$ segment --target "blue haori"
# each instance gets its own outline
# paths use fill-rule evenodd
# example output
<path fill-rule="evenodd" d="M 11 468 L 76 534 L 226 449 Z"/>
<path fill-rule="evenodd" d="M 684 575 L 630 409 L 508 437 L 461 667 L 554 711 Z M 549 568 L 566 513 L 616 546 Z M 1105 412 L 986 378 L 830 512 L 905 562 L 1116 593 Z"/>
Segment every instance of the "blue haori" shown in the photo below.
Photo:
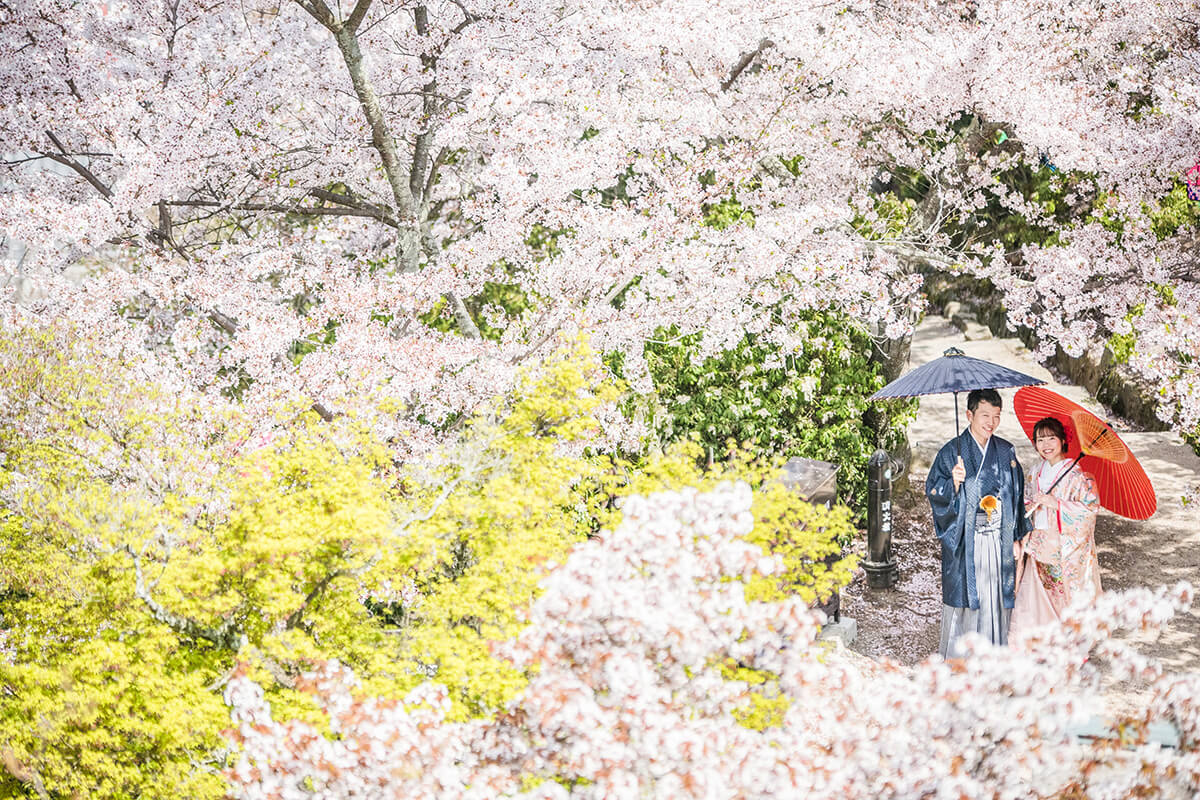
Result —
<path fill-rule="evenodd" d="M 992 520 L 999 519 L 1001 554 L 998 574 L 1005 608 L 1012 609 L 1015 599 L 1015 561 L 1012 556 L 1013 541 L 1023 539 L 1030 527 L 1024 515 L 1024 476 L 1011 444 L 997 436 L 990 437 L 983 453 L 968 430 L 942 447 L 932 464 L 926 483 L 926 494 L 931 506 L 934 528 L 941 545 L 942 604 L 956 608 L 979 610 L 980 594 L 985 591 L 976 575 L 975 531 L 980 498 L 992 494 L 999 503 Z M 951 477 L 955 463 L 961 455 L 968 477 L 957 490 Z"/>
<path fill-rule="evenodd" d="M 977 512 L 975 520 L 973 559 L 979 608 L 963 608 L 943 604 L 942 613 L 939 652 L 943 657 L 960 657 L 960 638 L 968 633 L 978 633 L 994 644 L 1006 644 L 1011 614 L 1011 609 L 1005 607 L 1002 586 L 1002 512 L 996 510 L 989 521 L 986 512 Z M 978 483 L 976 479 L 967 483 Z"/>

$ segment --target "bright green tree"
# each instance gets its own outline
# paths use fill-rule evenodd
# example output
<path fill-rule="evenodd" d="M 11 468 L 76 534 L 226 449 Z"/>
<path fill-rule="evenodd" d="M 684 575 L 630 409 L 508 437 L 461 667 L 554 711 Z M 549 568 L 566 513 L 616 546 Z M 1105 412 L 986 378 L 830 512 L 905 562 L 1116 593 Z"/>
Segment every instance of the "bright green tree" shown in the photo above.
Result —
<path fill-rule="evenodd" d="M 827 461 L 838 465 L 838 497 L 861 515 L 865 513 L 866 462 L 876 447 L 896 444 L 910 416 L 906 408 L 896 408 L 882 441 L 864 417 L 869 407 L 867 397 L 884 384 L 877 365 L 870 362 L 871 340 L 847 318 L 831 313 L 805 312 L 797 323 L 797 338 L 803 343 L 792 353 L 783 353 L 779 347 L 748 333 L 737 346 L 706 358 L 699 358 L 700 334 L 678 338 L 668 331 L 644 348 L 659 403 L 657 433 L 667 442 L 695 436 L 713 460 L 724 459 L 730 441 L 784 458 L 795 456 Z"/>

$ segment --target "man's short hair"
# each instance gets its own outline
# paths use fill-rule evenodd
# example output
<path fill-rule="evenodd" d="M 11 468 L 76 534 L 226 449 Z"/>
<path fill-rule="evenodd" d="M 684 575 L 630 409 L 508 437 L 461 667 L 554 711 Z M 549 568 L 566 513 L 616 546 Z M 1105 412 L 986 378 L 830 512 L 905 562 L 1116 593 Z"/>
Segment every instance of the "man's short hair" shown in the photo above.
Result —
<path fill-rule="evenodd" d="M 980 402 L 985 402 L 997 408 L 1003 408 L 1003 402 L 999 393 L 994 389 L 978 389 L 970 391 L 967 397 L 967 408 L 972 414 L 976 411 Z"/>

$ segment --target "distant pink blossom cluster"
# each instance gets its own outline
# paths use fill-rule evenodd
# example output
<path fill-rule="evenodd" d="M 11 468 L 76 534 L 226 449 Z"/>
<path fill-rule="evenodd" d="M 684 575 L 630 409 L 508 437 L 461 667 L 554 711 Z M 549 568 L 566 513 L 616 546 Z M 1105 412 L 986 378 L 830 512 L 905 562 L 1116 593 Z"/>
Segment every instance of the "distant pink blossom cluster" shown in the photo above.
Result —
<path fill-rule="evenodd" d="M 1090 797 L 1143 797 L 1155 785 L 1170 795 L 1200 790 L 1200 685 L 1191 678 L 1162 678 L 1160 669 L 1114 636 L 1123 629 L 1156 630 L 1191 602 L 1191 587 L 1106 594 L 1094 608 L 1073 610 L 1062 627 L 1039 630 L 1018 647 L 994 648 L 978 639 L 966 660 L 944 662 L 936 656 L 910 670 L 886 664 L 864 669 L 815 641 L 820 616 L 797 602 L 748 602 L 743 580 L 780 567 L 743 539 L 752 524 L 749 486 L 729 483 L 707 493 L 688 490 L 629 499 L 620 526 L 578 546 L 545 580 L 524 632 L 499 650 L 531 672 L 527 689 L 491 719 L 449 723 L 446 691 L 426 683 L 401 701 L 365 696 L 347 669 L 333 663 L 309 676 L 307 684 L 331 718 L 328 737 L 306 723 L 275 720 L 259 686 L 239 676 L 226 687 L 240 756 L 229 774 L 235 797 L 252 799 L 333 798 L 762 798 L 977 798 L 1053 796 L 1073 785 Z M 1094 707 L 1100 673 L 1084 661 L 1103 659 L 1116 677 L 1137 677 L 1151 684 L 1152 712 L 1126 726 L 1126 748 L 1081 744 L 1069 732 Z M 734 717 L 752 689 L 790 702 L 781 724 L 752 731 Z M 1168 720 L 1182 732 L 1181 748 L 1168 751 L 1141 739 L 1150 720 Z M 768 672 L 772 678 L 755 688 L 721 673 L 726 663 Z"/>

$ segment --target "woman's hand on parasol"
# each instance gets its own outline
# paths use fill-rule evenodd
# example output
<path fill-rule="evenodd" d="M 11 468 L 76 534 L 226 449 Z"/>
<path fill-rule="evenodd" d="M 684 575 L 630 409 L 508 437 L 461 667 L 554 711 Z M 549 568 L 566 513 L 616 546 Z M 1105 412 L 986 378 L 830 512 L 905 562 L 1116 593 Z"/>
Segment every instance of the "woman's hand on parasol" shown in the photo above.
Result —
<path fill-rule="evenodd" d="M 1057 510 L 1059 507 L 1059 499 L 1050 494 L 1036 493 L 1031 501 L 1027 498 L 1026 503 L 1028 507 L 1025 517 L 1030 517 L 1040 508 L 1048 510 Z"/>

